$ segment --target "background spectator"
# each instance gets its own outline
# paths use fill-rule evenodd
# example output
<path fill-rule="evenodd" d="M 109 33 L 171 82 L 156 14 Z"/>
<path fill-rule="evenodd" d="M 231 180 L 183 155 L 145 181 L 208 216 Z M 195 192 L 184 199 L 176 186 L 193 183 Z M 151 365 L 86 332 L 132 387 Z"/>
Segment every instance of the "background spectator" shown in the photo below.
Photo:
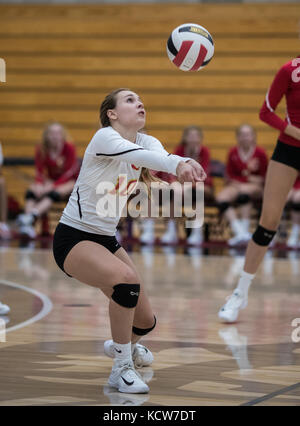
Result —
<path fill-rule="evenodd" d="M 64 128 L 60 123 L 55 122 L 47 125 L 43 133 L 42 143 L 37 146 L 35 156 L 35 160 L 36 174 L 35 181 L 29 188 L 25 196 L 25 205 L 24 214 L 19 215 L 17 222 L 20 228 L 20 233 L 31 238 L 35 238 L 34 224 L 37 218 L 48 211 L 53 203 L 63 200 L 66 200 L 72 191 L 79 171 L 79 165 L 74 145 L 66 141 L 66 132 Z"/>
<path fill-rule="evenodd" d="M 8 225 L 7 224 L 7 198 L 5 182 L 4 178 L 1 174 L 1 170 L 3 163 L 3 155 L 1 143 L 0 144 L 0 239 L 9 239 L 11 236 L 10 230 Z"/>
<path fill-rule="evenodd" d="M 256 134 L 254 129 L 251 125 L 243 124 L 237 129 L 236 133 L 237 145 L 229 150 L 226 167 L 226 181 L 225 186 L 219 193 L 216 198 L 219 206 L 220 213 L 229 221 L 234 237 L 228 241 L 229 245 L 235 245 L 250 240 L 249 226 L 252 201 L 262 197 L 264 181 L 268 163 L 267 154 L 263 148 L 256 146 Z M 240 217 L 237 216 L 234 206 L 235 204 L 239 209 Z"/>
<path fill-rule="evenodd" d="M 203 145 L 203 131 L 197 126 L 189 126 L 184 129 L 181 142 L 174 152 L 174 154 L 192 158 L 200 163 L 207 175 L 207 178 L 204 183 L 204 196 L 206 200 L 213 197 L 213 190 L 212 179 L 210 175 L 210 152 L 208 148 Z M 171 214 L 169 219 L 167 222 L 167 229 L 160 241 L 165 244 L 174 244 L 178 241 L 176 220 L 174 217 L 174 200 L 172 197 L 171 204 Z M 140 239 L 142 243 L 153 243 L 155 239 L 154 232 L 154 219 L 149 218 L 143 220 L 143 231 Z M 155 174 L 162 180 L 171 184 L 174 191 L 182 192 L 182 185 L 177 181 L 176 176 L 162 172 Z M 187 240 L 188 244 L 200 244 L 202 241 L 202 231 L 200 227 L 193 228 L 191 233 Z M 193 202 L 195 202 L 196 196 L 196 187 L 193 188 Z"/>

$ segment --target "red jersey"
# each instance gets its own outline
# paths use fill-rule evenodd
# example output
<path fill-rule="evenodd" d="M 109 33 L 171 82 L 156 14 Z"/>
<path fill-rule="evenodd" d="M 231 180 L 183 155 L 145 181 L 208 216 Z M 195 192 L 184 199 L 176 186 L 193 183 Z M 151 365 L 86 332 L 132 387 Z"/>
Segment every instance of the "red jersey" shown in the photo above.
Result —
<path fill-rule="evenodd" d="M 275 128 L 281 131 L 279 138 L 279 140 L 287 144 L 300 147 L 300 141 L 299 141 L 283 132 L 289 123 L 300 129 L 300 56 L 283 65 L 277 73 L 266 96 L 265 101 L 260 111 L 260 119 Z M 284 121 L 274 112 L 277 106 L 284 95 L 286 98 L 286 117 Z"/>
<path fill-rule="evenodd" d="M 268 158 L 266 153 L 264 149 L 256 146 L 251 156 L 247 158 L 243 159 L 239 150 L 237 146 L 231 148 L 228 155 L 226 167 L 226 174 L 228 179 L 236 181 L 247 183 L 250 175 L 254 176 L 258 176 L 265 177 L 267 169 L 268 163 Z"/>
<path fill-rule="evenodd" d="M 42 183 L 46 180 L 50 180 L 54 182 L 54 186 L 57 186 L 70 180 L 77 179 L 79 171 L 79 166 L 74 145 L 65 141 L 62 150 L 60 154 L 53 159 L 48 153 L 44 154 L 40 146 L 37 146 L 35 157 L 36 175 L 36 182 Z"/>
<path fill-rule="evenodd" d="M 210 175 L 210 152 L 208 148 L 202 145 L 201 144 L 197 160 L 202 167 L 206 173 L 207 177 L 204 183 L 206 185 L 211 186 L 213 185 L 212 178 Z M 177 178 L 173 175 L 164 172 L 163 172 L 156 173 L 156 176 L 169 183 L 173 183 L 172 182 L 177 180 Z M 175 149 L 174 154 L 183 157 L 189 156 L 185 153 L 185 148 L 184 144 L 181 144 Z"/>
<path fill-rule="evenodd" d="M 294 184 L 293 189 L 299 190 L 300 188 L 300 175 L 299 173 Z"/>

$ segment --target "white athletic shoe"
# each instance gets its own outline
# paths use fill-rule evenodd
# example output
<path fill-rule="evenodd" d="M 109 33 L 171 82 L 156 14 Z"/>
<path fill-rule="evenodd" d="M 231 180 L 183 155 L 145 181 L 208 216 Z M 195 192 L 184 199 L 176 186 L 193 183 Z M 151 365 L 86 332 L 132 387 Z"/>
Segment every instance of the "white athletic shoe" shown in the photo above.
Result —
<path fill-rule="evenodd" d="M 143 382 L 138 372 L 136 371 L 132 362 L 128 362 L 124 364 L 118 363 L 114 364 L 109 378 L 107 383 L 112 387 L 116 388 L 119 392 L 126 393 L 149 393 L 149 388 L 147 384 Z"/>
<path fill-rule="evenodd" d="M 155 240 L 155 236 L 152 230 L 146 230 L 141 234 L 140 238 L 140 242 L 143 244 L 154 244 Z"/>
<path fill-rule="evenodd" d="M 24 214 L 26 213 L 18 215 L 17 220 L 17 222 L 16 220 L 18 226 L 25 226 L 32 225 L 34 220 L 33 215 L 31 214 Z"/>
<path fill-rule="evenodd" d="M 0 315 L 7 315 L 10 311 L 10 307 L 8 305 L 2 304 L 0 301 Z"/>
<path fill-rule="evenodd" d="M 144 346 L 138 343 L 137 343 L 133 352 L 132 357 L 135 367 L 138 368 L 146 367 L 150 366 L 153 362 L 154 358 L 152 352 Z"/>
<path fill-rule="evenodd" d="M 297 249 L 299 245 L 299 242 L 298 235 L 294 234 L 296 233 L 291 233 L 289 239 L 288 237 L 287 244 L 286 242 L 287 247 Z"/>
<path fill-rule="evenodd" d="M 177 234 L 172 231 L 168 231 L 164 233 L 160 240 L 162 244 L 177 244 L 178 240 Z"/>
<path fill-rule="evenodd" d="M 248 232 L 243 232 L 245 233 L 238 234 L 232 238 L 228 240 L 229 247 L 230 246 L 235 246 L 243 243 L 247 243 L 252 237 L 252 235 Z"/>
<path fill-rule="evenodd" d="M 27 237 L 31 239 L 35 239 L 36 237 L 36 232 L 33 226 L 29 225 L 25 225 L 27 226 L 21 226 L 20 229 L 20 234 Z"/>
<path fill-rule="evenodd" d="M 9 226 L 6 223 L 2 222 L 0 224 L 0 239 L 7 240 L 11 239 L 12 236 L 11 233 Z"/>
<path fill-rule="evenodd" d="M 138 343 L 137 343 L 135 347 L 134 351 L 132 355 L 132 359 L 136 368 L 138 368 L 147 367 L 151 365 L 154 359 L 153 355 L 149 349 L 148 349 L 144 346 Z M 108 340 L 104 342 L 104 352 L 108 357 L 113 358 L 115 357 L 114 345 L 112 340 Z"/>
<path fill-rule="evenodd" d="M 193 229 L 189 237 L 187 239 L 187 243 L 190 245 L 198 245 L 202 244 L 203 240 L 203 236 L 202 231 L 201 229 Z"/>
<path fill-rule="evenodd" d="M 109 386 L 104 384 L 103 388 L 103 392 L 105 396 L 107 396 L 111 405 L 130 406 L 139 406 L 148 401 L 149 399 L 149 395 L 145 394 L 122 394 L 117 391 Z"/>
<path fill-rule="evenodd" d="M 238 319 L 239 310 L 242 309 L 246 308 L 246 307 L 248 303 L 248 299 L 243 294 L 240 290 L 236 289 L 228 299 L 224 306 L 221 308 L 218 314 L 219 318 L 223 321 L 229 323 L 234 322 Z"/>

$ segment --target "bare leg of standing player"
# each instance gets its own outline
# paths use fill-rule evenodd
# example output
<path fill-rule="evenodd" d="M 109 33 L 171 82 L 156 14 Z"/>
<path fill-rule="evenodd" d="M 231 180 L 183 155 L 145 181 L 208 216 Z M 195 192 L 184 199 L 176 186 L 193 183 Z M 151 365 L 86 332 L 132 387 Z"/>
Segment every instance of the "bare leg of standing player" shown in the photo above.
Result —
<path fill-rule="evenodd" d="M 248 301 L 248 291 L 252 281 L 273 237 L 275 234 L 279 224 L 284 206 L 285 206 L 288 194 L 294 183 L 298 172 L 293 168 L 281 163 L 271 160 L 268 169 L 265 186 L 262 212 L 258 227 L 247 247 L 244 269 L 241 274 L 237 287 L 228 301 L 219 312 L 219 318 L 227 322 L 232 322 L 236 321 L 240 309 L 244 309 L 247 305 Z"/>

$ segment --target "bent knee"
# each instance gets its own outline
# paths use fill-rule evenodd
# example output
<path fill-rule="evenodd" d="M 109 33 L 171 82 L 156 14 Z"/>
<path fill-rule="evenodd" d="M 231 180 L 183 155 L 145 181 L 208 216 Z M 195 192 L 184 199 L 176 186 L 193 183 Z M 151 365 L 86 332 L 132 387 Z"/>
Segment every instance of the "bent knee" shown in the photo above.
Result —
<path fill-rule="evenodd" d="M 124 269 L 121 273 L 118 278 L 118 282 L 126 284 L 132 284 L 139 283 L 140 280 L 135 271 L 129 267 L 125 268 Z"/>

